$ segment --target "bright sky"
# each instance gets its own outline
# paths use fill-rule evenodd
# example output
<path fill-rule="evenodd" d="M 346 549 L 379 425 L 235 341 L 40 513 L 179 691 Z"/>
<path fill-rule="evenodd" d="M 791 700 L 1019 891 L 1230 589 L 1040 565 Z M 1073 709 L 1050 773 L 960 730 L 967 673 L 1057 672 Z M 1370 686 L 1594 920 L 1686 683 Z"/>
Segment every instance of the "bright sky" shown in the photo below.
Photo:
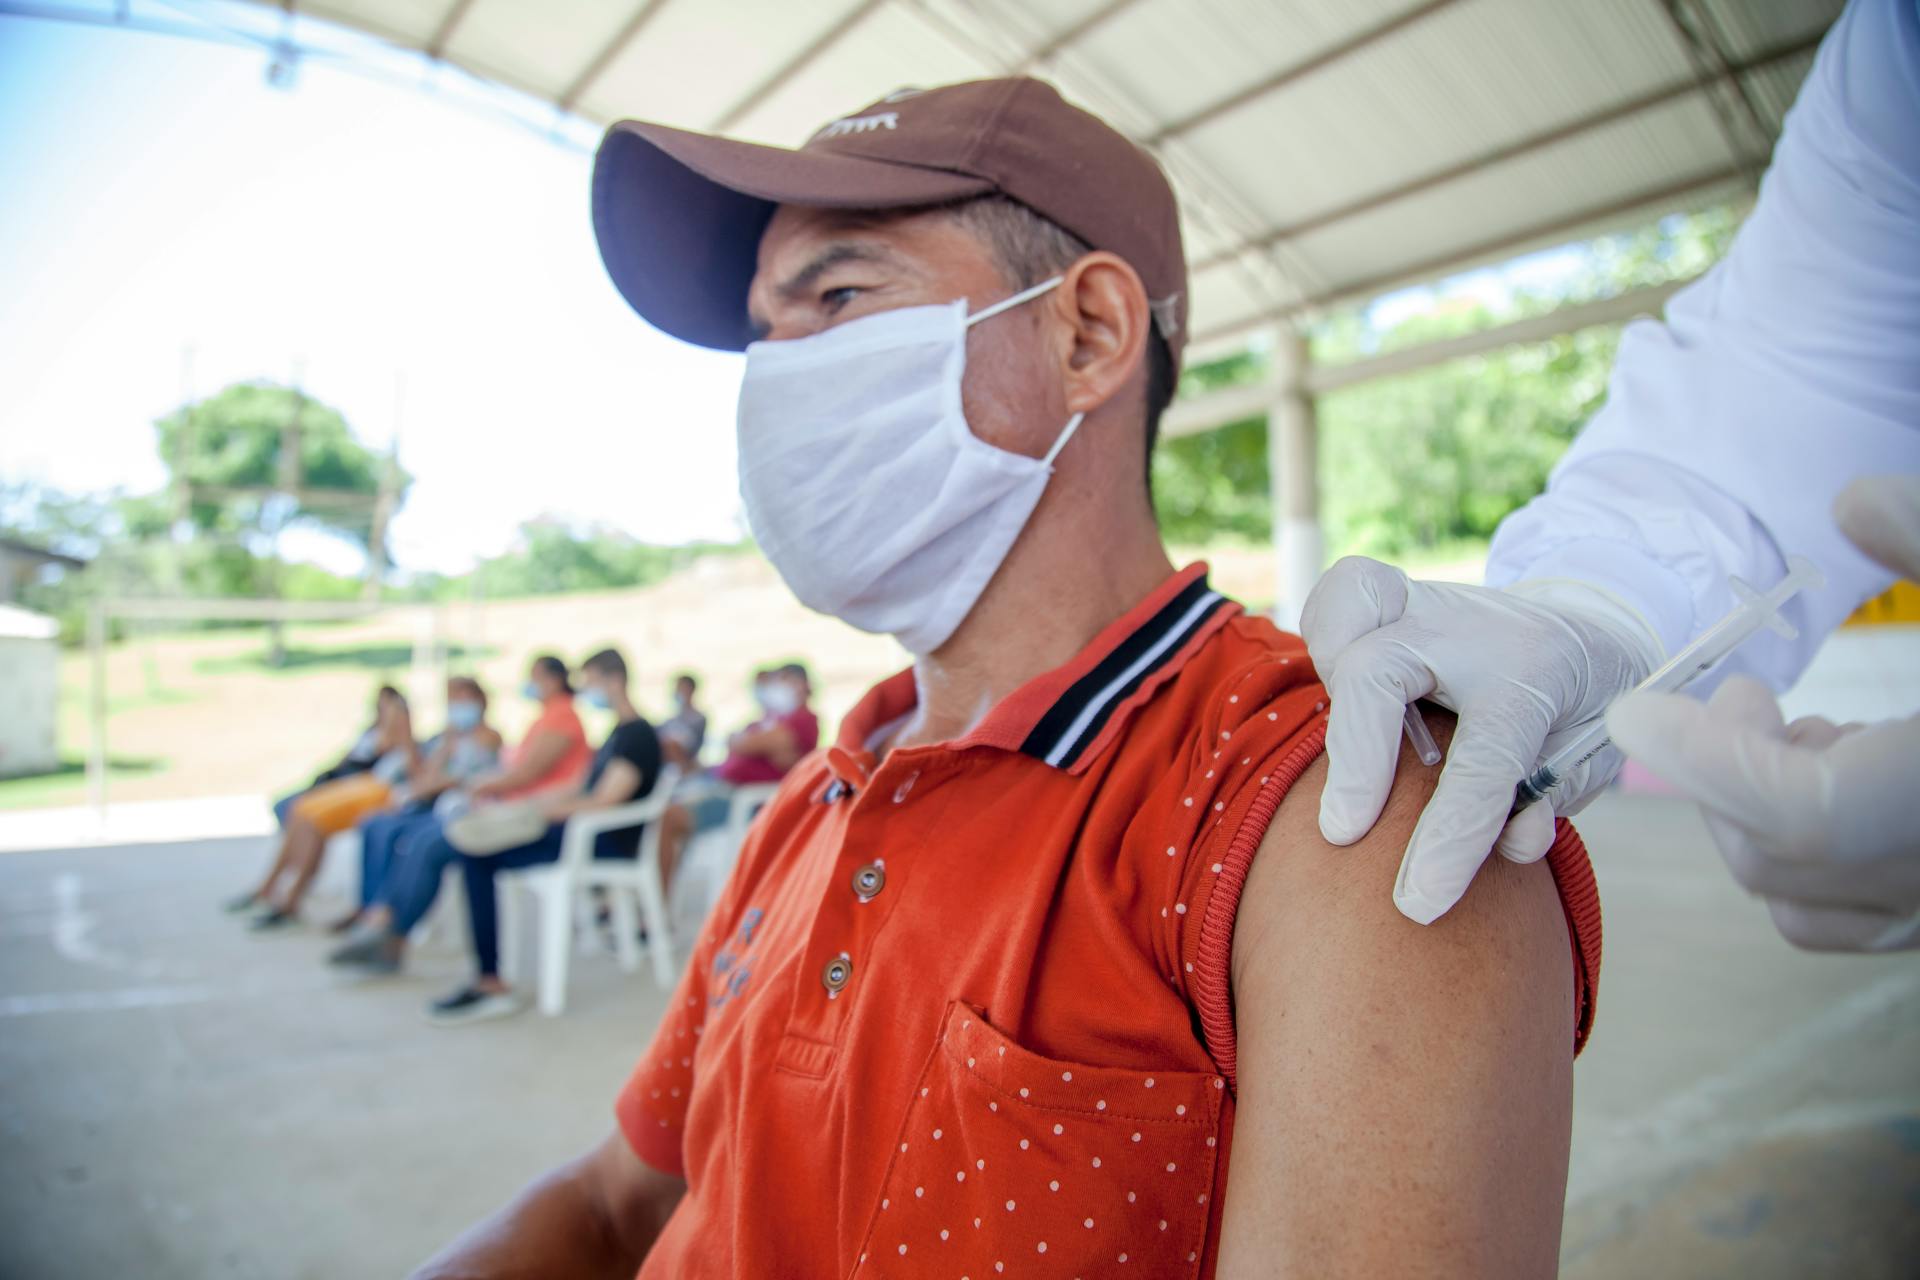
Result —
<path fill-rule="evenodd" d="M 544 513 L 613 524 L 651 542 L 733 538 L 740 534 L 731 431 L 740 360 L 687 347 L 648 328 L 620 300 L 599 264 L 588 219 L 589 156 L 502 116 L 307 59 L 291 91 L 267 87 L 263 52 L 164 36 L 0 17 L 0 282 L 0 475 L 74 491 L 151 490 L 163 483 L 151 422 L 180 404 L 187 390 L 183 352 L 192 348 L 192 391 L 203 396 L 237 379 L 290 379 L 298 362 L 307 391 L 341 410 L 362 440 L 384 446 L 395 434 L 397 380 L 404 377 L 400 456 L 417 481 L 393 530 L 397 562 L 405 568 L 458 571 L 504 547 L 519 522 Z M 330 539 L 309 535 L 286 549 L 351 572 L 359 557 Z"/>
<path fill-rule="evenodd" d="M 741 361 L 686 346 L 653 331 L 628 310 L 604 275 L 591 234 L 587 202 L 592 132 L 574 123 L 571 145 L 525 123 L 546 109 L 307 19 L 300 39 L 351 51 L 355 70 L 324 56 L 302 58 L 291 88 L 269 88 L 262 48 L 0 16 L 0 183 L 0 476 L 74 491 L 153 490 L 164 482 L 151 423 L 184 401 L 244 378 L 292 379 L 343 413 L 362 440 L 384 448 L 400 425 L 400 459 L 417 480 L 392 533 L 399 567 L 457 572 L 505 547 L 520 522 L 543 514 L 614 525 L 648 541 L 733 540 L 743 532 L 734 474 L 732 412 Z M 1578 251 L 1558 250 L 1378 300 L 1369 316 L 1381 328 L 1464 293 L 1500 306 L 1517 287 L 1550 287 L 1578 265 Z M 357 573 L 359 553 L 324 535 L 294 533 L 282 545 L 287 554 Z M 181 9 L 273 32 L 279 16 L 258 6 L 203 4 Z"/>

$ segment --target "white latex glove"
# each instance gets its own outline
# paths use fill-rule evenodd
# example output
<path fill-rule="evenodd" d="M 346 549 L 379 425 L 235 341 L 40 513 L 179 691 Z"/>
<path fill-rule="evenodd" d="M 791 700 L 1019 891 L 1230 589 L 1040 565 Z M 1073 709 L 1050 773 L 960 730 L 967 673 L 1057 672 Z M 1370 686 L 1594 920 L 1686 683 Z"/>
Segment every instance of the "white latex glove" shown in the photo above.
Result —
<path fill-rule="evenodd" d="M 1920 831 L 1910 807 L 1920 778 L 1920 716 L 1873 725 L 1838 728 L 1815 716 L 1786 725 L 1770 692 L 1752 679 L 1731 678 L 1705 706 L 1680 695 L 1638 695 L 1622 700 L 1607 717 L 1617 745 L 1701 804 L 1716 842 L 1738 882 L 1765 899 L 1780 932 L 1796 945 L 1817 950 L 1874 951 L 1920 947 Z M 1920 579 L 1920 477 L 1877 477 L 1850 484 L 1835 506 L 1840 526 L 1861 549 L 1904 577 Z"/>
<path fill-rule="evenodd" d="M 1397 568 L 1353 556 L 1334 565 L 1315 586 L 1303 610 L 1301 631 L 1330 696 L 1329 769 L 1319 817 L 1321 832 L 1332 844 L 1351 844 L 1373 828 L 1395 777 L 1405 706 L 1423 696 L 1458 713 L 1459 723 L 1438 785 L 1409 842 L 1395 886 L 1395 903 L 1410 920 L 1428 924 L 1455 905 L 1492 849 L 1517 862 L 1536 861 L 1552 844 L 1555 805 L 1536 803 L 1508 822 L 1515 786 L 1539 761 L 1603 714 L 1610 701 L 1645 677 L 1662 658 L 1657 637 L 1633 611 L 1596 588 L 1561 580 L 1520 583 L 1504 590 L 1411 580 Z M 1569 774 L 1554 797 L 1560 814 L 1574 813 L 1617 772 L 1620 757 L 1608 750 Z"/>
<path fill-rule="evenodd" d="M 1737 881 L 1766 901 L 1779 931 L 1793 944 L 1814 950 L 1877 951 L 1920 946 L 1920 831 L 1910 804 L 1920 775 L 1920 718 L 1840 728 L 1814 716 L 1786 724 L 1769 689 L 1749 677 L 1733 677 L 1705 705 L 1681 694 L 1634 694 L 1618 702 L 1606 718 L 1619 747 L 1702 805 L 1712 836 Z"/>

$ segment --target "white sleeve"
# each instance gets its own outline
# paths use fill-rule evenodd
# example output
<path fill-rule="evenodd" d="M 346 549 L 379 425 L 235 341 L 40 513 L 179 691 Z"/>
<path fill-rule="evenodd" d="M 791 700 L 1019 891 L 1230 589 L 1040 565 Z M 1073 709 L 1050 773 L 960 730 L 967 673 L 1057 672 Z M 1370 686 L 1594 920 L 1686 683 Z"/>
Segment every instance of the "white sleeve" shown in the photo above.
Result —
<path fill-rule="evenodd" d="M 1782 575 L 1786 553 L 1807 555 L 1825 572 L 1829 584 L 1789 608 L 1800 640 L 1758 635 L 1726 664 L 1783 688 L 1792 683 L 1822 641 L 1859 603 L 1886 588 L 1891 576 L 1844 540 L 1830 513 L 1839 490 L 1860 474 L 1920 472 L 1920 0 L 1852 0 L 1827 36 L 1785 125 L 1752 213 L 1723 261 L 1669 302 L 1664 322 L 1638 320 L 1624 331 L 1606 401 L 1556 468 L 1545 493 L 1501 524 L 1489 556 L 1487 579 L 1492 586 L 1545 577 L 1593 582 L 1638 608 L 1671 652 L 1734 606 L 1729 573 L 1764 587 Z"/>

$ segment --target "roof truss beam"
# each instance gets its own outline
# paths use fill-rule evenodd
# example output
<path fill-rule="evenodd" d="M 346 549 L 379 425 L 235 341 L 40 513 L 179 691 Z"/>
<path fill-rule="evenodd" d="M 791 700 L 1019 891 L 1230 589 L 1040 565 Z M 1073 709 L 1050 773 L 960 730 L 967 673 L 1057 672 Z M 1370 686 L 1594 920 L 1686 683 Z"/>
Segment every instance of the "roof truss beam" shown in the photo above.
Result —
<path fill-rule="evenodd" d="M 857 27 L 888 0 L 862 0 L 837 20 L 799 52 L 739 98 L 715 119 L 707 132 L 725 132 L 733 128 L 750 113 L 798 76 Z"/>
<path fill-rule="evenodd" d="M 665 6 L 667 0 L 644 0 L 628 20 L 596 53 L 556 99 L 556 105 L 561 112 L 570 112 L 584 94 Z"/>
<path fill-rule="evenodd" d="M 1704 82 L 1689 76 L 1590 114 L 1481 153 L 1463 161 L 1272 230 L 1193 264 L 1195 274 L 1225 263 L 1247 252 L 1268 250 L 1280 242 L 1542 150 L 1702 90 Z M 1720 76 L 1735 76 L 1764 68 L 1816 49 L 1824 33 L 1819 32 L 1761 51 L 1743 62 L 1726 66 Z"/>
<path fill-rule="evenodd" d="M 1514 345 L 1536 342 L 1598 325 L 1624 322 L 1639 316 L 1658 314 L 1668 299 L 1692 280 L 1678 280 L 1638 289 L 1467 334 L 1408 347 L 1368 359 L 1328 365 L 1306 365 L 1301 386 L 1309 395 L 1322 395 L 1373 380 L 1390 377 Z M 1162 435 L 1167 438 L 1197 434 L 1265 413 L 1285 389 L 1278 381 L 1268 380 L 1229 388 L 1174 402 L 1162 418 Z"/>
<path fill-rule="evenodd" d="M 1144 141 L 1151 147 L 1179 137 L 1342 60 L 1448 7 L 1458 0 L 1424 0 L 1411 8 L 1245 88 L 1238 90 L 1163 127 Z"/>
<path fill-rule="evenodd" d="M 1736 164 L 1633 193 L 1617 201 L 1563 215 L 1475 245 L 1454 250 L 1359 281 L 1276 310 L 1242 318 L 1193 336 L 1196 344 L 1234 336 L 1345 300 L 1378 295 L 1398 285 L 1439 278 L 1477 262 L 1487 261 L 1530 244 L 1541 243 L 1654 206 L 1675 207 L 1710 190 L 1744 179 L 1744 170 Z"/>

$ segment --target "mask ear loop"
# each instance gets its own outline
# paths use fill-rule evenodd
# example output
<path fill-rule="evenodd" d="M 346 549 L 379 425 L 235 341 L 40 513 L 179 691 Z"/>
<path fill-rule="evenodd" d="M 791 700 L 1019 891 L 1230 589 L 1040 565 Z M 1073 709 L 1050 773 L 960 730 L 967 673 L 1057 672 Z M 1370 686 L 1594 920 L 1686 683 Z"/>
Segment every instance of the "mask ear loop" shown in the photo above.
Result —
<path fill-rule="evenodd" d="M 1070 440 L 1086 415 L 1082 412 L 1073 414 L 1052 447 L 1042 460 L 1044 466 L 1050 469 L 1054 461 Z"/>
<path fill-rule="evenodd" d="M 1065 277 L 1057 275 L 1051 278 L 993 304 L 987 306 L 967 317 L 966 323 L 969 328 L 974 324 L 1040 295 L 1059 285 Z"/>

